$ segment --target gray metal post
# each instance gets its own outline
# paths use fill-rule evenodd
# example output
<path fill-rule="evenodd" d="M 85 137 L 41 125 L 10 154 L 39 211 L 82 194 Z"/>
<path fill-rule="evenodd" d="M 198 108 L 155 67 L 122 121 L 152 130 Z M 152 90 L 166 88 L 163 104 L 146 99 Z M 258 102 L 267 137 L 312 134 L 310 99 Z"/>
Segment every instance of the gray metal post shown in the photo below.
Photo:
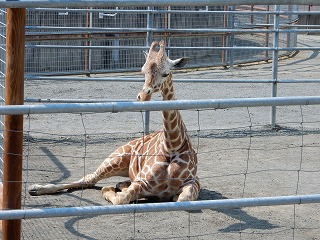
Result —
<path fill-rule="evenodd" d="M 231 46 L 233 47 L 230 51 L 230 69 L 232 70 L 234 67 L 234 49 L 233 49 L 235 46 L 235 34 L 233 31 L 231 34 Z M 234 29 L 235 27 L 235 15 L 236 14 L 232 13 L 231 18 L 231 28 Z M 235 12 L 235 6 L 232 6 L 231 9 L 232 12 Z"/>
<path fill-rule="evenodd" d="M 166 15 L 168 16 L 167 21 L 167 28 L 170 29 L 171 29 L 171 14 L 169 13 Z M 170 47 L 171 45 L 171 39 L 170 32 L 167 37 L 167 47 Z M 167 52 L 167 55 L 170 59 L 170 48 Z M 169 7 L 166 9 L 171 10 L 171 6 L 167 6 Z"/>
<path fill-rule="evenodd" d="M 273 47 L 275 48 L 273 51 L 272 71 L 272 82 L 273 80 L 272 87 L 272 97 L 277 97 L 277 89 L 278 69 L 278 56 L 279 50 L 278 52 L 279 42 L 279 14 L 280 6 L 275 4 L 274 9 L 274 13 L 275 11 L 274 18 L 274 30 L 275 30 L 273 38 Z M 273 130 L 276 126 L 276 106 L 272 106 L 271 109 L 271 127 Z"/>
<path fill-rule="evenodd" d="M 120 61 L 120 49 L 114 49 L 113 52 L 114 68 L 118 69 L 119 67 L 120 69 L 119 59 Z M 120 45 L 119 34 L 115 34 L 114 36 L 115 36 L 114 42 L 114 46 L 118 46 L 119 47 Z M 117 13 L 116 13 L 113 15 L 114 19 L 114 25 L 115 23 L 114 27 L 117 27 Z"/>
<path fill-rule="evenodd" d="M 265 35 L 265 47 L 269 47 L 269 36 L 270 36 L 268 32 L 266 32 Z M 268 14 L 267 13 L 265 17 L 266 21 L 266 27 L 267 25 L 266 29 L 269 30 L 270 28 L 268 27 L 270 22 L 270 15 Z M 269 58 L 269 51 L 267 50 L 265 50 L 265 61 L 268 62 Z M 268 6 L 270 5 L 266 6 L 266 11 L 269 12 L 270 10 L 270 6 Z"/>
<path fill-rule="evenodd" d="M 92 50 L 90 47 L 88 50 L 89 54 L 88 65 L 88 71 L 90 75 L 92 68 Z M 94 12 L 90 11 L 89 16 L 89 28 L 92 28 L 93 26 L 93 13 Z M 92 42 L 93 41 L 89 40 L 89 46 L 92 46 Z M 93 7 L 89 8 L 92 9 L 92 8 Z"/>
<path fill-rule="evenodd" d="M 150 111 L 146 110 L 144 116 L 144 132 L 145 134 L 149 134 L 150 128 Z"/>
<path fill-rule="evenodd" d="M 147 46 L 150 46 L 153 40 L 152 31 L 150 29 L 152 28 L 153 24 L 153 13 L 148 12 L 150 13 L 147 14 L 147 29 L 148 29 L 147 33 L 147 37 L 146 42 L 147 40 Z M 148 10 L 154 10 L 154 7 L 148 7 Z"/>
<path fill-rule="evenodd" d="M 150 111 L 145 111 L 144 118 L 144 132 L 145 134 L 149 134 L 150 127 L 149 122 L 150 124 Z M 147 29 L 151 29 L 153 25 L 153 15 L 152 13 L 148 13 L 147 18 Z M 147 40 L 147 46 L 151 46 L 151 44 L 153 40 L 153 35 L 151 30 L 148 30 L 147 33 L 147 37 L 146 42 Z M 154 10 L 154 7 L 150 6 L 149 5 L 148 10 Z"/>
<path fill-rule="evenodd" d="M 294 32 L 288 32 L 287 35 L 287 47 L 292 47 L 297 46 L 297 36 L 299 35 Z M 295 20 L 296 22 L 299 17 L 299 15 L 297 14 L 292 14 L 288 15 L 288 21 L 291 25 L 295 25 Z M 288 11 L 297 12 L 299 10 L 299 6 L 297 5 L 288 5 Z M 296 30 L 298 28 L 296 27 L 291 27 L 292 30 Z"/>

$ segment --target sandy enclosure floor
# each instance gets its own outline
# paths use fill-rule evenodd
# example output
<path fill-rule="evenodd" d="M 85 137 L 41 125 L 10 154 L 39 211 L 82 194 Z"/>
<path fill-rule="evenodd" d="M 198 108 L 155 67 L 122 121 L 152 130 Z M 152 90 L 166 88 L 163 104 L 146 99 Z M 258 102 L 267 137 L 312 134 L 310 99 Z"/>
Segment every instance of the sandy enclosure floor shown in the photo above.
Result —
<path fill-rule="evenodd" d="M 270 107 L 254 108 L 215 109 L 181 111 L 199 160 L 198 173 L 202 186 L 200 200 L 311 194 L 320 193 L 320 163 L 319 159 L 320 133 L 320 106 L 293 106 L 277 108 L 277 122 L 281 127 L 276 131 L 269 129 Z M 258 239 L 319 239 L 320 221 L 320 204 L 296 205 L 213 210 L 170 212 L 38 219 L 22 220 L 22 239 Z M 31 197 L 24 190 L 33 183 L 65 183 L 74 181 L 91 172 L 117 147 L 143 134 L 143 114 L 139 112 L 131 113 L 65 114 L 30 115 L 25 117 L 25 143 L 23 208 L 28 209 L 35 208 L 103 205 L 108 204 L 101 197 L 100 188 L 106 185 L 114 185 L 123 178 L 111 178 L 98 183 L 96 188 L 69 192 L 47 196 Z M 26 81 L 25 98 L 106 99 L 121 99 L 134 100 L 142 85 L 142 83 L 72 82 Z M 177 99 L 207 99 L 253 97 L 269 97 L 271 93 L 271 84 L 219 84 L 175 83 L 175 90 Z M 270 63 L 238 67 L 233 70 L 213 69 L 178 71 L 174 72 L 174 78 L 270 79 L 272 68 Z M 299 52 L 294 58 L 281 61 L 279 68 L 279 79 L 319 79 L 318 52 Z M 319 84 L 299 84 L 278 84 L 278 96 L 319 95 Z M 151 132 L 161 129 L 161 113 L 152 111 L 150 125 Z M 320 36 L 308 36 L 300 35 L 298 43 L 317 45 L 320 41 Z M 138 73 L 107 74 L 107 76 L 142 76 Z"/>

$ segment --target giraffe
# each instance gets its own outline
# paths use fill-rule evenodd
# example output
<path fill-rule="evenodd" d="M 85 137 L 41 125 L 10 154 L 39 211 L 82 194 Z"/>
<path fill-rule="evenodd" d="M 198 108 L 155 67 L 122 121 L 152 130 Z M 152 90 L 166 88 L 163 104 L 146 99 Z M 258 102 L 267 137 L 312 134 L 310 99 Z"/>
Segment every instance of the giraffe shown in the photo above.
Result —
<path fill-rule="evenodd" d="M 43 185 L 35 184 L 29 187 L 29 195 L 37 195 L 52 194 L 65 189 L 93 187 L 100 180 L 114 176 L 118 176 L 129 177 L 130 180 L 118 183 L 115 187 L 102 187 L 102 196 L 113 204 L 126 204 L 144 198 L 155 197 L 162 201 L 190 201 L 197 200 L 200 189 L 199 179 L 196 175 L 197 169 L 197 156 L 191 145 L 184 122 L 178 110 L 164 110 L 162 114 L 163 116 L 163 128 L 159 131 L 133 140 L 117 149 L 108 157 L 102 162 L 95 172 L 88 174 L 76 182 L 63 184 L 51 184 Z M 142 101 L 149 101 L 153 93 L 160 92 L 162 96 L 163 100 L 175 100 L 172 77 L 171 68 L 184 66 L 187 62 L 187 58 L 181 58 L 176 60 L 172 60 L 167 57 L 165 50 L 165 43 L 162 39 L 159 43 L 155 41 L 151 44 L 149 51 L 145 53 L 146 61 L 142 68 L 142 72 L 145 77 L 145 81 L 142 91 L 137 95 L 137 100 Z M 158 45 L 160 46 L 160 51 L 155 51 Z"/>

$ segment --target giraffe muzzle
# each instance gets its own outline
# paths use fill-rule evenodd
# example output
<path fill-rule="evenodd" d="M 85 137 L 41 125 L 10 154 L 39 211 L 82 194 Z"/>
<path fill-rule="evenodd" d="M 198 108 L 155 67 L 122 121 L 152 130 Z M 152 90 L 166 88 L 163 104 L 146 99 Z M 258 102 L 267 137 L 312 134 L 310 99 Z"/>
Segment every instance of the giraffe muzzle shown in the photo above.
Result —
<path fill-rule="evenodd" d="M 151 99 L 151 94 L 147 94 L 143 91 L 139 93 L 137 97 L 137 101 L 150 101 Z"/>

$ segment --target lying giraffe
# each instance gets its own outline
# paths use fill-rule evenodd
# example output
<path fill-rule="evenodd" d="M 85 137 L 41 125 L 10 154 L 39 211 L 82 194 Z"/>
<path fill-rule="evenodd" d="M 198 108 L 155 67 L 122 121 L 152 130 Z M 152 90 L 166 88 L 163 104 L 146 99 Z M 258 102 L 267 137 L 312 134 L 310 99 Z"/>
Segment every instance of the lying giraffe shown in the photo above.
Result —
<path fill-rule="evenodd" d="M 106 187 L 102 188 L 102 194 L 105 199 L 115 204 L 125 204 L 143 198 L 156 197 L 163 201 L 173 200 L 174 201 L 191 201 L 197 199 L 200 191 L 200 184 L 196 175 L 197 169 L 197 156 L 191 145 L 184 122 L 178 110 L 163 110 L 163 128 L 159 131 L 134 140 L 118 148 L 108 157 L 104 161 L 97 169 L 94 173 L 88 174 L 78 181 L 68 184 L 48 184 L 43 186 L 37 184 L 30 186 L 29 191 L 30 195 L 35 195 L 52 194 L 65 189 L 74 188 L 92 187 L 100 180 L 114 176 L 118 176 L 129 177 L 129 181 L 119 183 L 115 187 Z M 148 52 L 145 53 L 146 57 L 146 62 L 142 68 L 142 72 L 145 76 L 145 82 L 142 90 L 137 97 L 139 101 L 149 101 L 153 93 L 158 91 L 162 94 L 163 100 L 175 100 L 172 78 L 171 68 L 176 67 L 182 67 L 187 63 L 187 59 L 183 58 L 172 60 L 168 58 L 165 52 L 165 44 L 163 40 L 159 42 L 153 42 Z M 156 51 L 157 45 L 160 45 L 160 50 Z"/>

